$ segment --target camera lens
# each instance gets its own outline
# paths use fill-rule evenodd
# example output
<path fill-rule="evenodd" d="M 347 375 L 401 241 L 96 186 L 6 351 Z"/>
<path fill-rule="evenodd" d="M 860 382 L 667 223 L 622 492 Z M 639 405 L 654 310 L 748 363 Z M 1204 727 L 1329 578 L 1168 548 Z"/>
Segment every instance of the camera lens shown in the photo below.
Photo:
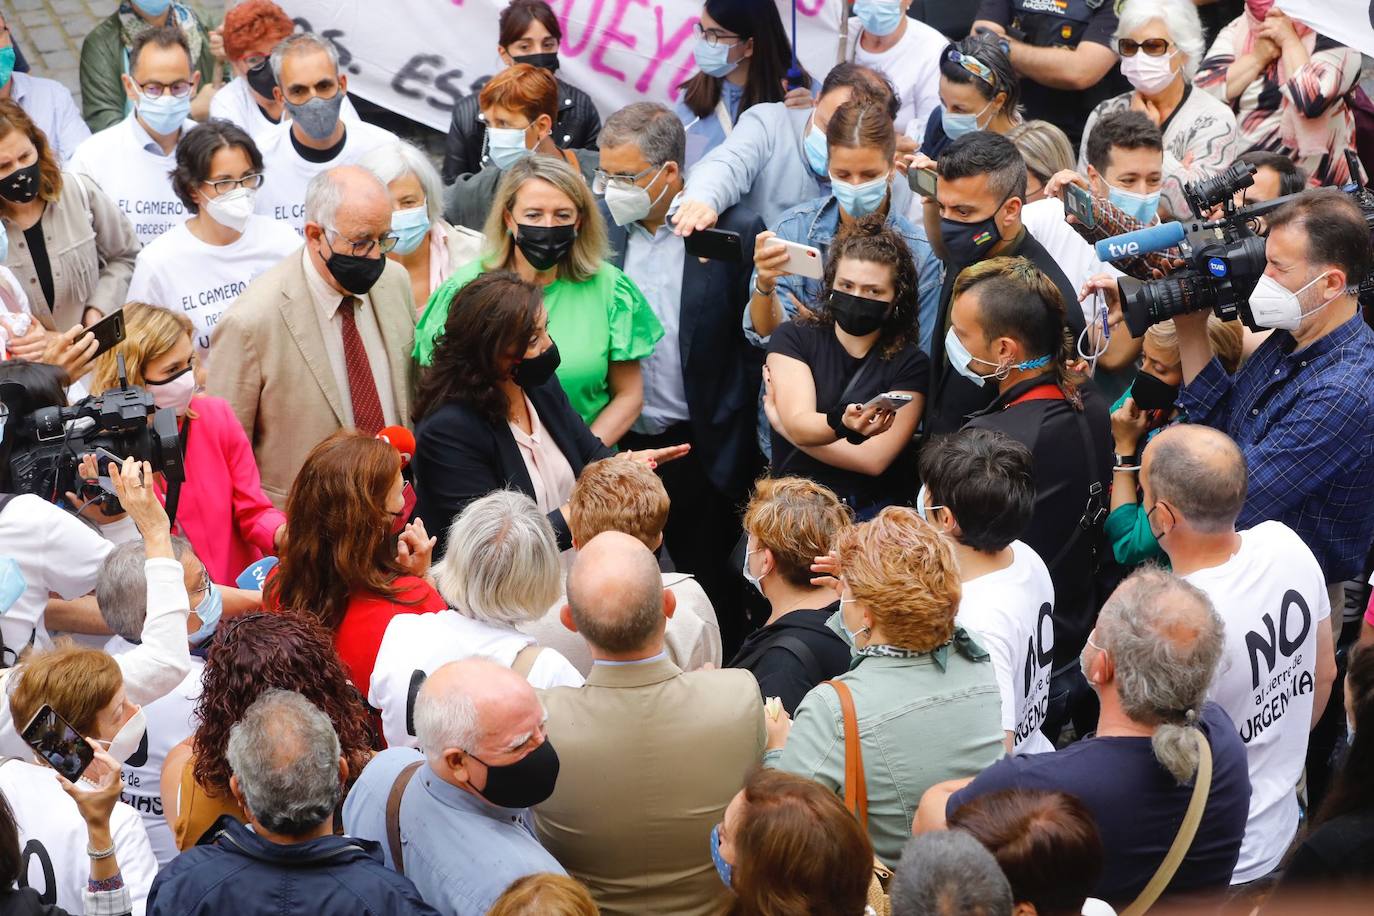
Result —
<path fill-rule="evenodd" d="M 1140 337 L 1148 327 L 1179 315 L 1211 307 L 1215 301 L 1215 292 L 1211 284 L 1202 278 L 1192 274 L 1176 274 L 1165 279 L 1143 282 L 1125 276 L 1118 281 L 1126 324 L 1133 337 Z"/>

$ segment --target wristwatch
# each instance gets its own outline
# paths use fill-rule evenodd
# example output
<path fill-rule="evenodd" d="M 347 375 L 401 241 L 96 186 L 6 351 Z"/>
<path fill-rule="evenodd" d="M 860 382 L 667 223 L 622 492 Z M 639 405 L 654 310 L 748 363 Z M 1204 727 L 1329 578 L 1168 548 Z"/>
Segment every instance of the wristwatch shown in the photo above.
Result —
<path fill-rule="evenodd" d="M 1134 456 L 1130 455 L 1123 456 L 1117 452 L 1114 456 L 1114 462 L 1113 467 L 1114 471 L 1134 472 L 1140 470 L 1140 465 L 1133 464 Z"/>

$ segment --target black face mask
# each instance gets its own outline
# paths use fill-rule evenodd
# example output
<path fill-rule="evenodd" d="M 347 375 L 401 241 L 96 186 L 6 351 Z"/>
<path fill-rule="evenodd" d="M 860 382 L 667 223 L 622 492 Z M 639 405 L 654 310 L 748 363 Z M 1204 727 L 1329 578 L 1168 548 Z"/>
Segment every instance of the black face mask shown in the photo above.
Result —
<path fill-rule="evenodd" d="M 0 179 L 0 196 L 9 201 L 17 203 L 26 203 L 32 201 L 37 195 L 40 189 L 40 164 L 36 162 L 29 166 L 21 168 Z"/>
<path fill-rule="evenodd" d="M 851 335 L 861 337 L 879 330 L 892 304 L 835 290 L 831 290 L 828 299 L 828 308 L 840 329 Z"/>
<path fill-rule="evenodd" d="M 550 379 L 561 363 L 561 358 L 555 341 L 550 346 L 536 357 L 524 359 L 515 365 L 512 371 L 512 380 L 523 389 L 538 387 Z"/>
<path fill-rule="evenodd" d="M 470 755 L 487 766 L 486 787 L 479 793 L 491 804 L 510 809 L 524 809 L 540 804 L 549 798 L 554 790 L 560 766 L 559 758 L 548 738 L 540 746 L 515 763 L 503 766 L 487 765 L 474 755 Z"/>
<path fill-rule="evenodd" d="M 551 73 L 556 72 L 559 67 L 559 59 L 557 51 L 516 56 L 512 54 L 512 60 L 517 63 L 530 65 L 544 69 Z"/>
<path fill-rule="evenodd" d="M 544 227 L 517 223 L 516 244 L 532 267 L 539 271 L 544 271 L 553 267 L 561 261 L 570 253 L 577 236 L 577 230 L 575 225 Z"/>
<path fill-rule="evenodd" d="M 352 294 L 361 296 L 369 292 L 384 273 L 386 262 L 385 257 L 373 258 L 338 253 L 328 248 L 325 263 L 330 273 L 342 288 Z"/>
<path fill-rule="evenodd" d="M 251 89 L 264 99 L 273 100 L 273 90 L 276 86 L 277 82 L 269 61 L 265 60 L 264 62 L 253 68 L 247 70 L 245 77 Z"/>
<path fill-rule="evenodd" d="M 1171 410 L 1178 396 L 1180 385 L 1169 385 L 1153 375 L 1143 372 L 1138 373 L 1131 386 L 1131 396 L 1137 407 L 1143 410 Z"/>

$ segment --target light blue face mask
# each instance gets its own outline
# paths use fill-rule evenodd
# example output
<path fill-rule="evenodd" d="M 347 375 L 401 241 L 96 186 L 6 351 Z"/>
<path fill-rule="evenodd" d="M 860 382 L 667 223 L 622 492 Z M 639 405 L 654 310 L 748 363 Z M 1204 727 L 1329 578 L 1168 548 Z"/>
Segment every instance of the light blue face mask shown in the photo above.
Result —
<path fill-rule="evenodd" d="M 926 503 L 929 498 L 929 491 L 927 486 L 923 483 L 919 490 L 915 507 L 919 517 L 924 521 L 934 524 L 928 516 L 928 512 L 938 509 L 948 508 L 940 505 L 933 505 L 927 506 Z"/>
<path fill-rule="evenodd" d="M 417 249 L 429 233 L 431 225 L 427 207 L 423 206 L 393 211 L 391 225 L 398 238 L 394 251 L 401 255 L 409 255 Z"/>
<path fill-rule="evenodd" d="M 211 583 L 199 606 L 195 607 L 195 612 L 201 621 L 201 627 L 193 634 L 189 636 L 189 643 L 193 646 L 198 646 L 209 640 L 214 634 L 223 611 L 222 593 L 217 585 Z"/>
<path fill-rule="evenodd" d="M 1108 199 L 1111 204 L 1144 226 L 1152 225 L 1157 219 L 1161 191 L 1156 191 L 1151 194 L 1140 194 L 1108 184 L 1109 192 Z"/>
<path fill-rule="evenodd" d="M 11 557 L 0 558 L 0 614 L 4 614 L 16 604 L 27 588 L 27 582 L 17 561 Z"/>
<path fill-rule="evenodd" d="M 942 128 L 947 137 L 952 140 L 981 129 L 979 119 L 991 106 L 993 102 L 989 101 L 985 107 L 975 114 L 954 114 L 945 108 L 941 107 L 941 116 Z"/>
<path fill-rule="evenodd" d="M 704 37 L 697 39 L 693 52 L 694 60 L 701 72 L 711 77 L 722 78 L 734 71 L 742 61 L 729 62 L 729 55 L 734 47 L 721 44 L 712 45 L 707 43 Z"/>
<path fill-rule="evenodd" d="M 832 192 L 842 209 L 852 217 L 860 217 L 876 212 L 887 198 L 890 176 L 885 175 L 867 182 L 852 184 L 840 180 L 831 175 Z"/>
<path fill-rule="evenodd" d="M 829 174 L 828 165 L 828 146 L 825 133 L 817 128 L 813 121 L 809 126 L 804 141 L 804 149 L 808 163 L 815 175 L 821 178 L 828 178 Z"/>
<path fill-rule="evenodd" d="M 170 135 L 179 130 L 188 117 L 191 104 L 190 94 L 180 98 L 172 95 L 170 91 L 164 91 L 162 95 L 156 98 L 140 95 L 137 105 L 137 111 L 139 116 L 150 130 L 160 135 Z"/>
<path fill-rule="evenodd" d="M 901 24 L 904 15 L 899 0 L 857 0 L 853 5 L 853 12 L 866 32 L 879 36 L 886 36 L 896 31 Z"/>
<path fill-rule="evenodd" d="M 855 603 L 857 599 L 841 599 L 839 601 L 839 610 L 837 614 L 837 623 L 842 637 L 854 652 L 861 652 L 860 648 L 856 644 L 856 639 L 862 634 L 872 633 L 869 627 L 861 627 L 859 631 L 850 631 L 844 621 L 843 612 L 845 603 Z"/>
<path fill-rule="evenodd" d="M 710 847 L 711 857 L 719 877 L 726 887 L 732 887 L 732 875 L 733 867 L 720 856 L 720 825 L 718 824 L 712 828 L 710 839 Z"/>
<path fill-rule="evenodd" d="M 991 377 L 1002 379 L 1013 369 L 1030 369 L 1041 368 L 1048 365 L 1051 359 L 1048 355 L 1008 366 L 1005 371 L 997 364 L 975 357 L 969 352 L 951 326 L 947 331 L 945 342 L 945 351 L 951 365 L 959 374 L 980 387 L 986 383 L 988 376 L 980 375 L 970 367 L 970 363 L 977 362 L 998 367 Z"/>
<path fill-rule="evenodd" d="M 156 17 L 161 15 L 168 10 L 171 5 L 171 0 L 132 0 L 132 4 L 141 12 L 150 17 Z"/>
<path fill-rule="evenodd" d="M 488 154 L 499 169 L 506 170 L 522 159 L 532 155 L 533 151 L 526 146 L 525 140 L 528 129 L 487 127 L 487 136 Z"/>
<path fill-rule="evenodd" d="M 749 566 L 749 558 L 752 554 L 760 551 L 762 549 L 748 550 L 746 544 L 746 550 L 742 566 L 742 573 L 745 579 L 758 591 L 760 595 L 764 595 L 761 584 L 762 576 L 757 576 L 751 573 Z"/>

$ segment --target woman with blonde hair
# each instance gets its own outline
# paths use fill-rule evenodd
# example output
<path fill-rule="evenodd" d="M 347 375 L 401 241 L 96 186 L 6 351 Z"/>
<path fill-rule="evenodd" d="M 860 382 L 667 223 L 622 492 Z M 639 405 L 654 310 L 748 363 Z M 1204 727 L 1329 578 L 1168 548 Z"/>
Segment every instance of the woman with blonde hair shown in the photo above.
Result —
<path fill-rule="evenodd" d="M 583 179 L 564 162 L 544 156 L 530 156 L 520 160 L 505 170 L 483 232 L 488 242 L 484 257 L 456 271 L 432 296 L 416 331 L 415 356 L 422 366 L 429 366 L 447 321 L 450 306 L 458 292 L 484 272 L 506 270 L 542 288 L 548 315 L 548 333 L 560 345 L 549 358 L 571 405 L 604 444 L 614 445 L 638 417 L 644 399 L 640 361 L 650 355 L 664 330 L 640 290 L 621 270 L 605 262 L 608 236 L 594 198 Z"/>
<path fill-rule="evenodd" d="M 866 788 L 867 830 L 879 860 L 895 864 L 910 833 L 917 803 L 926 789 L 944 780 L 972 777 L 1004 753 L 999 690 L 989 654 L 954 622 L 961 595 L 960 578 L 950 544 L 912 509 L 888 506 L 871 521 L 841 530 L 833 554 L 840 608 L 827 624 L 849 644 L 855 657 L 851 669 L 808 693 L 796 710 L 795 724 L 783 713 L 767 721 L 768 739 L 764 764 L 815 780 L 838 795 L 846 794 L 846 745 L 857 741 Z M 843 694 L 852 698 L 858 735 L 846 733 Z"/>
<path fill-rule="evenodd" d="M 601 912 L 587 889 L 577 881 L 565 875 L 549 873 L 538 873 L 524 876 L 513 882 L 487 912 L 487 916 L 597 916 Z"/>
<path fill-rule="evenodd" d="M 142 302 L 125 305 L 125 340 L 97 359 L 90 382 L 92 392 L 99 394 L 119 386 L 117 359 L 123 356 L 128 382 L 148 389 L 157 407 L 175 410 L 184 451 L 185 481 L 181 486 L 175 521 L 177 530 L 189 540 L 214 583 L 233 586 L 238 575 L 253 562 L 278 550 L 284 535 L 286 517 L 264 495 L 252 448 L 230 405 L 222 399 L 198 393 L 193 323 L 186 315 Z M 158 492 L 166 501 L 166 482 L 158 481 Z"/>

